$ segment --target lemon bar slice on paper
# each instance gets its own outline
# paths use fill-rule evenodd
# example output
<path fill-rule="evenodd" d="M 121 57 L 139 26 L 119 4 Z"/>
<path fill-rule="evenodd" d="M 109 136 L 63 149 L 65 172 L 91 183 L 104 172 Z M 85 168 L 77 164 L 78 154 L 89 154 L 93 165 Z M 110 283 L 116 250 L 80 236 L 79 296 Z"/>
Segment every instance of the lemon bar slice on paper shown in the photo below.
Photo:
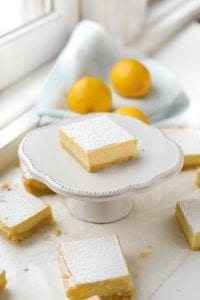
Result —
<path fill-rule="evenodd" d="M 196 171 L 196 183 L 199 188 L 200 186 L 200 169 L 199 167 Z"/>
<path fill-rule="evenodd" d="M 44 195 L 48 195 L 55 194 L 47 185 L 36 179 L 32 177 L 27 168 L 22 162 L 20 162 L 22 174 L 22 179 L 24 187 L 28 193 L 29 193 L 35 196 L 39 197 Z"/>
<path fill-rule="evenodd" d="M 192 199 L 188 200 L 184 200 L 177 202 L 176 211 L 176 217 L 187 239 L 191 249 L 194 250 L 200 250 L 200 199 Z"/>
<path fill-rule="evenodd" d="M 133 299 L 135 292 L 129 272 L 124 258 L 121 249 L 118 238 L 115 236 L 109 236 L 62 243 L 59 248 L 59 259 L 65 287 L 66 296 L 70 299 L 75 300 L 89 298 L 95 296 L 99 296 L 100 298 L 113 299 L 121 299 L 125 298 L 129 299 Z"/>
<path fill-rule="evenodd" d="M 183 152 L 184 156 L 184 162 L 183 169 L 194 168 L 200 166 L 200 131 L 197 129 L 191 129 L 185 128 L 187 129 L 164 129 L 164 133 L 170 138 L 176 142 L 181 148 Z"/>
<path fill-rule="evenodd" d="M 29 194 L 24 190 L 18 187 L 13 185 L 9 190 L 0 190 L 0 233 L 4 235 L 8 239 L 14 242 L 22 240 L 30 236 L 33 232 L 47 224 L 50 224 L 53 220 L 51 208 L 38 198 L 35 197 Z"/>
<path fill-rule="evenodd" d="M 0 269 L 0 292 L 2 292 L 5 287 L 7 283 L 6 274 L 4 270 Z"/>

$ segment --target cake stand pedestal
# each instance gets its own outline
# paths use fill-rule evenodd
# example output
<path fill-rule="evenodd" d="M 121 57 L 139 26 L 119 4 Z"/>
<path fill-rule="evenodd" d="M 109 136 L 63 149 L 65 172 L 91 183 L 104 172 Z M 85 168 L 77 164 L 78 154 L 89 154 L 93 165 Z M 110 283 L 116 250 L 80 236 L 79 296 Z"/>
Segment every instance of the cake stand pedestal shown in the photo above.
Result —
<path fill-rule="evenodd" d="M 58 130 L 61 125 L 94 117 L 98 114 L 93 114 L 63 121 L 56 124 L 36 129 L 29 133 L 22 142 L 19 148 L 19 156 L 22 163 L 32 177 L 44 183 L 57 193 L 65 196 L 68 200 L 68 208 L 72 215 L 79 219 L 89 222 L 98 223 L 107 223 L 116 221 L 126 216 L 130 211 L 132 207 L 132 199 L 131 194 L 143 192 L 160 183 L 180 171 L 183 164 L 183 155 L 178 145 L 165 136 L 161 131 L 156 128 L 146 125 L 139 121 L 129 117 L 122 116 L 115 114 L 107 114 L 111 119 L 123 127 L 135 136 L 138 140 L 138 156 L 135 161 L 131 161 L 105 169 L 95 173 L 89 173 L 77 162 L 60 146 L 59 139 Z"/>
<path fill-rule="evenodd" d="M 131 198 L 129 197 L 123 197 L 121 198 L 117 199 L 116 198 L 114 203 L 107 198 L 106 197 L 104 201 L 98 202 L 91 202 L 79 200 L 72 198 L 70 198 L 69 197 L 67 207 L 68 205 L 68 209 L 73 216 L 77 218 L 88 222 L 97 223 L 107 223 L 114 222 L 123 218 L 128 215 L 132 208 L 132 204 L 133 202 Z"/>

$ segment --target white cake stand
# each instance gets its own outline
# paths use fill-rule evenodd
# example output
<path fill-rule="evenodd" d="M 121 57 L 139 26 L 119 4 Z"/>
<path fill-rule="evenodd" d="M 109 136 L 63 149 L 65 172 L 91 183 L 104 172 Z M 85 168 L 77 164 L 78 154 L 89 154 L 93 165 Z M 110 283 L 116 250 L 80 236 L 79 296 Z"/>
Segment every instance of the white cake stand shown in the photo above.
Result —
<path fill-rule="evenodd" d="M 37 179 L 44 183 L 57 193 L 68 197 L 68 210 L 77 218 L 88 222 L 103 223 L 114 222 L 126 216 L 130 211 L 132 207 L 132 200 L 129 194 L 143 192 L 160 183 L 181 170 L 183 163 L 183 154 L 179 147 L 156 128 L 146 125 L 132 118 L 109 113 L 109 117 L 133 134 L 139 140 L 138 151 L 138 156 L 135 161 L 131 161 L 105 169 L 95 173 L 89 173 L 60 146 L 58 132 L 58 128 L 62 125 L 94 117 L 95 113 L 75 119 L 66 120 L 53 125 L 40 128 L 34 130 L 25 137 L 19 148 L 19 157 L 32 177 Z"/>

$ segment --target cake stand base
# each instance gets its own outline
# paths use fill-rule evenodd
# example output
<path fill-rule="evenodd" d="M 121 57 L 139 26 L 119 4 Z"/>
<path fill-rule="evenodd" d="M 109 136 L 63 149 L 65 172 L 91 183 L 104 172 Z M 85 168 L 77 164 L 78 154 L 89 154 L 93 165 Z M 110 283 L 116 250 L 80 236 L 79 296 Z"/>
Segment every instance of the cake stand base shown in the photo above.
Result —
<path fill-rule="evenodd" d="M 105 199 L 105 201 L 98 202 L 79 200 L 71 198 L 68 199 L 68 209 L 73 216 L 79 219 L 87 222 L 96 223 L 109 223 L 117 221 L 123 218 L 128 215 L 132 208 L 132 200 L 129 195 L 129 197 L 122 197 L 124 198 L 115 199 L 114 204 L 112 200 Z"/>

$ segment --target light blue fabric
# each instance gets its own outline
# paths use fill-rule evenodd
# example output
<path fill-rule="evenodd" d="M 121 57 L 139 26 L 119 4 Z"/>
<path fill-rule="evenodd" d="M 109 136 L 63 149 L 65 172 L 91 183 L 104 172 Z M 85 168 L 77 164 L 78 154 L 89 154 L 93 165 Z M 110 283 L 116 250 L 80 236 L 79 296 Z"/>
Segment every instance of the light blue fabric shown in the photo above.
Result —
<path fill-rule="evenodd" d="M 103 79 L 110 85 L 108 75 L 113 64 L 118 60 L 125 57 L 131 57 L 139 59 L 145 64 L 151 73 L 152 81 L 152 87 L 147 96 L 142 99 L 127 99 L 119 96 L 112 89 L 113 103 L 113 109 L 117 108 L 121 106 L 135 106 L 143 110 L 150 118 L 154 123 L 181 113 L 188 108 L 188 98 L 176 80 L 175 76 L 161 64 L 154 60 L 146 57 L 133 49 L 121 47 L 115 43 L 102 26 L 91 21 L 81 21 L 74 30 L 73 34 L 60 55 L 57 60 L 54 67 L 50 73 L 38 99 L 38 111 L 40 118 L 40 125 L 44 125 L 64 118 L 72 118 L 78 115 L 68 110 L 66 106 L 66 101 L 67 93 L 73 82 L 85 75 L 97 76 Z"/>

